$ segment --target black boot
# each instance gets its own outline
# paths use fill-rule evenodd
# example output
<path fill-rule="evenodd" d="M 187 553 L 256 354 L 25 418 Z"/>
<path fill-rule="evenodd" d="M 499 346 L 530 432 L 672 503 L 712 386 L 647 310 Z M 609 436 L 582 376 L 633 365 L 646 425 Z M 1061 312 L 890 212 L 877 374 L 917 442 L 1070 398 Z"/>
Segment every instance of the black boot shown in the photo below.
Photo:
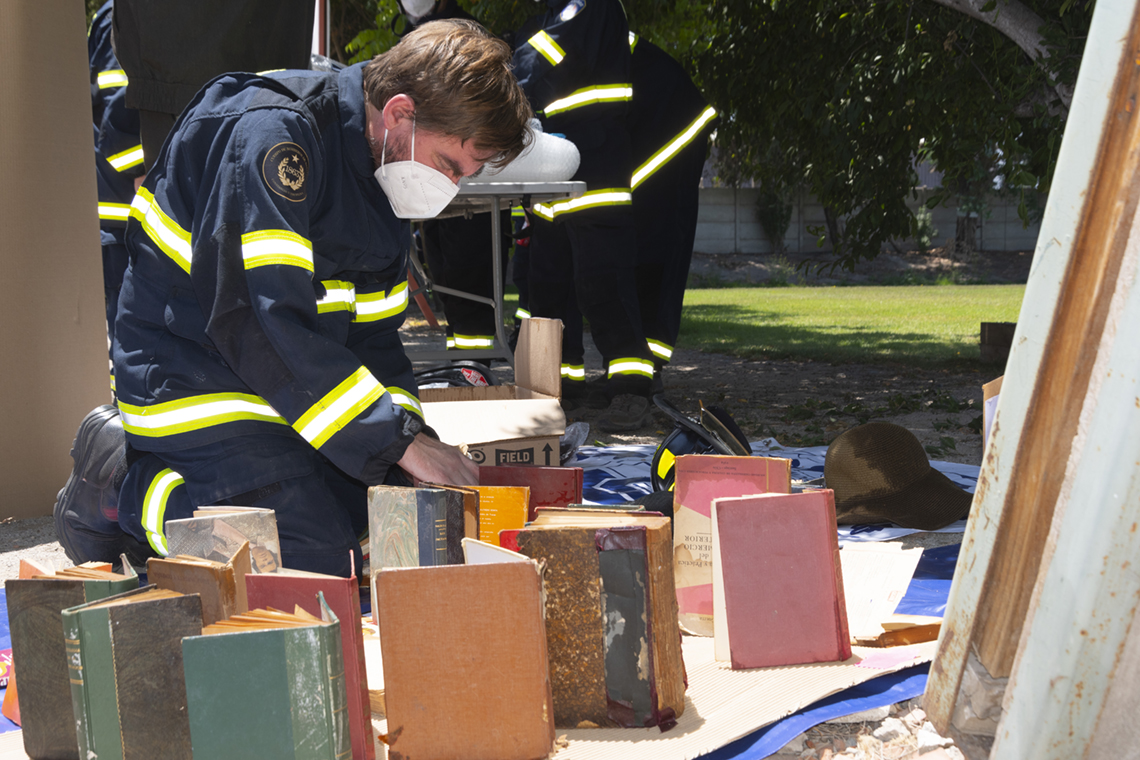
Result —
<path fill-rule="evenodd" d="M 57 536 L 68 558 L 76 564 L 91 561 L 118 562 L 121 554 L 137 543 L 121 530 L 118 523 L 118 504 L 119 492 L 127 470 L 125 437 L 118 408 L 105 404 L 93 410 L 82 421 L 73 444 L 71 455 L 75 463 L 69 479 L 58 495 L 54 510 L 54 523 Z"/>

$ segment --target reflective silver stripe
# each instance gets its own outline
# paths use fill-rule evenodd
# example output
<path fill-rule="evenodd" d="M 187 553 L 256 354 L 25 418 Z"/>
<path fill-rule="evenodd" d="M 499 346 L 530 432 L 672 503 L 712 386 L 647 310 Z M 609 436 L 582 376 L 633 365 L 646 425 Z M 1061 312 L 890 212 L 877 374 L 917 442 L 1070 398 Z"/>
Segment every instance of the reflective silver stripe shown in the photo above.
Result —
<path fill-rule="evenodd" d="M 287 230 L 277 229 L 273 230 L 263 230 L 245 233 L 241 236 L 244 265 L 247 270 L 262 266 L 275 265 L 295 266 L 306 270 L 310 273 L 314 272 L 312 245 L 310 241 L 294 232 Z"/>
<path fill-rule="evenodd" d="M 343 281 L 330 280 L 321 282 L 325 289 L 325 296 L 317 300 L 318 313 L 328 313 L 338 311 L 354 311 L 355 305 L 355 288 L 352 283 Z"/>
<path fill-rule="evenodd" d="M 104 202 L 98 203 L 98 214 L 100 219 L 112 221 L 125 221 L 129 218 L 131 206 L 128 204 Z"/>
<path fill-rule="evenodd" d="M 552 204 L 536 204 L 534 209 L 538 215 L 551 220 L 562 214 L 576 212 L 586 209 L 604 206 L 629 205 L 632 201 L 632 194 L 630 190 L 625 188 L 608 188 L 588 192 L 580 197 L 557 202 Z"/>
<path fill-rule="evenodd" d="M 539 31 L 526 42 L 531 45 L 553 66 L 557 65 L 565 58 L 565 52 L 549 34 L 544 31 Z"/>
<path fill-rule="evenodd" d="M 118 401 L 124 429 L 131 434 L 153 438 L 200 430 L 213 426 L 240 421 L 260 421 L 279 424 L 287 423 L 265 400 L 252 394 L 234 393 L 203 394 L 204 395 L 148 406 L 137 406 Z"/>
<path fill-rule="evenodd" d="M 392 402 L 410 412 L 414 413 L 422 419 L 424 415 L 421 403 L 415 395 L 403 389 L 396 387 L 388 387 L 387 391 L 391 394 Z"/>
<path fill-rule="evenodd" d="M 716 110 L 709 105 L 686 129 L 653 155 L 634 172 L 631 179 L 631 187 L 635 188 L 667 162 L 692 141 L 710 120 L 716 116 Z"/>
<path fill-rule="evenodd" d="M 612 377 L 619 374 L 632 374 L 641 375 L 652 378 L 654 370 L 654 367 L 651 361 L 637 358 L 623 358 L 610 361 L 608 369 L 608 377 Z"/>
<path fill-rule="evenodd" d="M 638 35 L 630 31 L 628 36 L 630 48 L 631 52 L 633 52 L 637 44 L 638 40 Z"/>
<path fill-rule="evenodd" d="M 650 351 L 657 356 L 666 360 L 672 359 L 671 358 L 673 351 L 672 347 L 660 341 L 652 339 L 647 339 L 647 341 Z"/>
<path fill-rule="evenodd" d="M 584 380 L 585 374 L 584 365 L 573 365 L 563 364 L 561 367 L 561 376 L 573 380 Z"/>
<path fill-rule="evenodd" d="M 514 316 L 518 319 L 523 319 L 530 318 L 531 316 L 530 312 L 522 307 L 517 307 L 516 311 Z"/>
<path fill-rule="evenodd" d="M 385 389 L 365 367 L 361 367 L 326 395 L 303 415 L 293 426 L 295 430 L 315 447 L 320 448 L 330 437 L 348 424 L 384 394 Z"/>
<path fill-rule="evenodd" d="M 142 144 L 127 149 L 111 156 L 107 158 L 108 163 L 117 171 L 121 172 L 139 165 L 143 163 L 144 158 Z"/>
<path fill-rule="evenodd" d="M 160 209 L 151 192 L 145 188 L 139 188 L 132 202 L 130 215 L 142 224 L 143 228 L 154 243 L 189 275 L 192 253 L 190 233 L 182 228 Z"/>
<path fill-rule="evenodd" d="M 100 72 L 97 76 L 97 85 L 100 90 L 109 88 L 127 86 L 128 80 L 124 70 L 120 69 L 113 69 Z"/>
<path fill-rule="evenodd" d="M 493 348 L 494 344 L 494 336 L 478 335 L 470 335 L 454 334 L 455 347 L 462 349 Z"/>
<path fill-rule="evenodd" d="M 612 85 L 601 85 L 583 88 L 576 91 L 564 98 L 559 99 L 549 104 L 543 109 L 543 113 L 548 117 L 584 106 L 606 102 L 618 102 L 631 100 L 632 94 L 632 87 L 628 84 L 614 84 Z"/>
<path fill-rule="evenodd" d="M 445 342 L 445 349 L 452 349 L 456 347 L 455 340 L 453 336 L 447 336 Z"/>
<path fill-rule="evenodd" d="M 141 523 L 145 531 L 148 542 L 155 551 L 162 556 L 167 556 L 169 551 L 164 531 L 165 512 L 170 495 L 174 488 L 184 483 L 182 476 L 168 468 L 159 472 L 148 488 L 142 507 Z"/>
<path fill-rule="evenodd" d="M 364 293 L 357 293 L 355 309 L 356 313 L 354 321 L 361 322 L 368 322 L 381 320 L 398 314 L 406 310 L 408 305 L 408 282 L 404 281 L 393 288 L 390 292 Z"/>

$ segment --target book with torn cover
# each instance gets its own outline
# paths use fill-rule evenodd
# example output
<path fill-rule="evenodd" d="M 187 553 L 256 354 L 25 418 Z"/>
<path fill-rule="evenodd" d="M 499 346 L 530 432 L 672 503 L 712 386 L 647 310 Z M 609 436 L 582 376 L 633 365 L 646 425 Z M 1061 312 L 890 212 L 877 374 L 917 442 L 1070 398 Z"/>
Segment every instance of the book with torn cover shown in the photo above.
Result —
<path fill-rule="evenodd" d="M 251 565 L 249 544 L 245 541 L 225 563 L 198 557 L 185 555 L 162 558 L 150 558 L 147 563 L 147 580 L 161 588 L 187 594 L 199 594 L 202 601 L 202 612 L 204 624 L 209 625 L 217 621 L 248 610 L 245 577 L 251 573 Z"/>
<path fill-rule="evenodd" d="M 182 660 L 182 637 L 198 635 L 202 629 L 201 601 L 197 595 L 184 595 L 152 585 L 62 611 L 73 710 L 80 758 L 119 758 L 137 760 L 160 757 L 190 760 L 191 752 Z"/>
<path fill-rule="evenodd" d="M 573 518 L 569 510 L 540 511 L 537 519 L 517 534 L 519 552 L 546 564 L 546 624 L 556 725 L 560 727 L 657 726 L 666 731 L 684 711 L 686 684 L 673 574 L 670 519 L 656 514 L 632 513 L 617 514 L 584 510 Z"/>
<path fill-rule="evenodd" d="M 714 650 L 716 659 L 730 662 L 733 670 L 847 660 L 852 652 L 846 609 L 832 489 L 824 489 L 793 494 L 768 494 L 714 499 L 712 506 L 712 546 L 714 577 Z"/>
<path fill-rule="evenodd" d="M 355 575 L 345 578 L 318 573 L 283 568 L 272 574 L 256 574 L 245 577 L 250 608 L 271 608 L 281 610 L 293 610 L 298 606 L 316 617 L 321 610 L 317 594 L 322 594 L 330 609 L 342 624 L 340 628 L 345 674 L 352 753 L 353 758 L 371 760 L 375 757 L 374 734 L 371 722 L 363 631 L 360 622 L 362 614 L 358 580 Z"/>
<path fill-rule="evenodd" d="M 352 755 L 346 687 L 339 621 L 319 594 L 322 615 L 319 619 L 298 607 L 291 613 L 257 608 L 204 627 L 201 635 L 183 638 L 182 645 L 190 739 L 194 757 L 215 760 L 342 760 Z"/>
<path fill-rule="evenodd" d="M 583 471 L 581 467 L 561 467 L 506 465 L 490 466 L 482 464 L 479 468 L 480 485 L 527 486 L 531 489 L 528 505 L 528 520 L 534 520 L 536 508 L 546 506 L 568 506 L 582 501 Z"/>
<path fill-rule="evenodd" d="M 711 543 L 711 504 L 713 499 L 770 492 L 791 493 L 791 461 L 787 459 L 762 457 L 709 455 L 686 455 L 677 458 L 675 466 L 674 512 L 674 566 L 681 627 L 694 635 L 713 636 L 713 622 Z"/>
<path fill-rule="evenodd" d="M 167 540 L 168 556 L 188 555 L 225 563 L 244 542 L 249 541 L 252 573 L 271 573 L 281 566 L 281 553 L 275 513 L 272 509 L 250 507 L 206 506 L 195 509 L 192 518 L 166 521 L 164 530 Z"/>
<path fill-rule="evenodd" d="M 124 558 L 124 573 L 119 574 L 83 566 L 63 569 L 37 568 L 30 564 L 21 568 L 22 578 L 5 580 L 5 586 L 13 659 L 19 670 L 19 714 L 25 750 L 31 758 L 78 758 L 78 747 L 64 637 L 62 610 L 139 588 L 139 579 Z"/>
<path fill-rule="evenodd" d="M 379 620 L 389 747 L 389 757 L 477 760 L 539 760 L 553 753 L 555 739 L 545 632 L 543 624 L 542 581 L 537 563 L 523 559 L 482 564 L 381 570 L 374 578 L 376 594 L 383 611 Z"/>

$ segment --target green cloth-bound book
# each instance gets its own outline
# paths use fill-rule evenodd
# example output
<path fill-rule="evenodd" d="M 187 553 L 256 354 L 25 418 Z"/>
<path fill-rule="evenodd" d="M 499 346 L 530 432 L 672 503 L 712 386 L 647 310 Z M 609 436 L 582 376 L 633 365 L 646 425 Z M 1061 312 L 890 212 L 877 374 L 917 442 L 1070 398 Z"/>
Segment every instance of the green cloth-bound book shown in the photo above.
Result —
<path fill-rule="evenodd" d="M 293 627 L 257 628 L 255 622 L 231 632 L 211 633 L 212 627 L 200 636 L 187 637 L 182 641 L 191 741 L 194 757 L 215 760 L 343 760 L 352 754 L 340 625 L 320 594 L 323 621 Z M 251 619 L 256 612 L 232 617 L 225 622 Z"/>
<path fill-rule="evenodd" d="M 181 638 L 202 632 L 202 607 L 198 595 L 184 595 L 150 586 L 63 611 L 62 617 L 80 759 L 119 760 L 147 760 L 158 757 L 191 760 L 182 665 Z"/>

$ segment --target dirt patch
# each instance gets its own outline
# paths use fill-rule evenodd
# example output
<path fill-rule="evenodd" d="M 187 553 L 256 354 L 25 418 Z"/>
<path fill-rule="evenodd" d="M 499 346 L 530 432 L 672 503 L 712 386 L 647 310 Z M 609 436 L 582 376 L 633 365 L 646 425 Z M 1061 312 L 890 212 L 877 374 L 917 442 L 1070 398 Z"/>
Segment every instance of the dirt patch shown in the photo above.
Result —
<path fill-rule="evenodd" d="M 784 446 L 824 446 L 848 428 L 871 421 L 886 421 L 906 427 L 917 436 L 932 459 L 981 465 L 981 386 L 1003 373 L 1002 365 L 982 364 L 969 368 L 930 370 L 895 364 L 834 364 L 810 361 L 746 359 L 686 349 L 682 335 L 672 362 L 663 375 L 666 396 L 683 412 L 697 414 L 700 403 L 724 406 L 752 440 L 773 436 Z M 871 262 L 861 262 L 854 271 L 818 269 L 828 263 L 827 254 L 787 256 L 694 254 L 690 278 L 691 286 L 764 284 L 778 281 L 825 285 L 932 283 L 942 280 L 963 283 L 1026 283 L 1033 252 L 978 252 L 969 258 L 953 257 L 940 249 L 927 253 L 884 253 Z M 657 443 L 673 427 L 664 414 L 658 414 L 648 426 L 631 434 L 605 435 L 592 426 L 591 439 L 601 443 Z M 602 412 L 579 408 L 568 415 L 570 421 L 595 422 Z M 589 376 L 600 376 L 601 356 L 587 352 Z"/>

